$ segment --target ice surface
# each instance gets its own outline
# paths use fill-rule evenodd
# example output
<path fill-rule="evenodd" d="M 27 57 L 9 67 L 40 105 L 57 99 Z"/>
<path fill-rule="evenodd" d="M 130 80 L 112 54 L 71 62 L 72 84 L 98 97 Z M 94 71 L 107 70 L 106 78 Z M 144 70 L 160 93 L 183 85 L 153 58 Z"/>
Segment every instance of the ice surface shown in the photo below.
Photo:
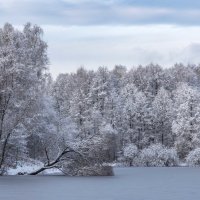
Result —
<path fill-rule="evenodd" d="M 55 176 L 6 176 L 0 177 L 0 200 L 200 200 L 200 168 L 191 168 L 183 167 L 181 168 L 115 168 L 115 177 L 77 177 Z"/>

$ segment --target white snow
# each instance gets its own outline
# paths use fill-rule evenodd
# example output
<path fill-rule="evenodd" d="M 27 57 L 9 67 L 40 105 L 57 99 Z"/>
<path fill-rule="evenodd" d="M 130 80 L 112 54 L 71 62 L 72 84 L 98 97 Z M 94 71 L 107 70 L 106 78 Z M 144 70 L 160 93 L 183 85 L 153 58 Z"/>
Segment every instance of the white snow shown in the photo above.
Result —
<path fill-rule="evenodd" d="M 24 163 L 24 164 L 20 166 L 20 165 L 16 168 L 9 168 L 7 172 L 8 175 L 16 175 L 20 172 L 24 173 L 28 173 L 36 170 L 40 168 L 41 166 L 42 168 L 42 163 L 34 164 Z"/>
<path fill-rule="evenodd" d="M 200 187 L 199 183 L 200 177 L 200 168 L 191 168 L 187 167 L 179 168 L 174 167 L 172 168 L 115 168 L 115 176 L 111 177 L 78 177 L 56 176 L 6 176 L 0 177 L 0 199 L 5 200 L 33 200 L 37 199 L 46 200 L 199 200 L 200 196 Z"/>
<path fill-rule="evenodd" d="M 43 163 L 42 163 L 38 161 L 36 163 L 36 161 L 33 163 L 21 163 L 21 165 L 18 165 L 17 168 L 9 168 L 7 172 L 8 175 L 17 175 L 19 172 L 24 173 L 29 173 L 35 171 L 39 169 L 43 166 Z M 41 173 L 39 174 L 42 175 L 58 175 L 63 174 L 60 170 L 53 168 L 52 169 L 48 169 Z"/>

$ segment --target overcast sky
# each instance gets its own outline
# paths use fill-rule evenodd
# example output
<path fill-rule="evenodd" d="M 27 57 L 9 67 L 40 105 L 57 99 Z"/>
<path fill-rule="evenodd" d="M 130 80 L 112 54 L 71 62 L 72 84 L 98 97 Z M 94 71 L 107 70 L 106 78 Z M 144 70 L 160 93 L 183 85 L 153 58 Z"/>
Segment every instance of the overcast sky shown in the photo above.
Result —
<path fill-rule="evenodd" d="M 49 48 L 50 70 L 55 78 L 58 73 L 73 72 L 79 67 L 84 66 L 89 69 L 95 69 L 99 66 L 107 66 L 111 68 L 118 63 L 129 67 L 140 64 L 157 63 L 167 67 L 177 62 L 190 63 L 200 63 L 200 1 L 196 0 L 97 0 L 0 0 L 0 23 L 1 27 L 5 22 L 11 23 L 17 27 L 19 27 L 27 22 L 40 25 L 44 31 L 44 39 L 48 42 Z"/>

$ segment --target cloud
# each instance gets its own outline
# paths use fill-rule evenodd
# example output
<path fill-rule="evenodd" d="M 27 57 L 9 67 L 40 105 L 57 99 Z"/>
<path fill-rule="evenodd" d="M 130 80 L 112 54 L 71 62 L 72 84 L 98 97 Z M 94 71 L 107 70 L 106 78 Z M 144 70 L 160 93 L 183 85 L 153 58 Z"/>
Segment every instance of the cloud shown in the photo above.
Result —
<path fill-rule="evenodd" d="M 45 33 L 45 40 L 47 40 L 49 45 L 49 55 L 51 62 L 50 68 L 54 78 L 58 73 L 65 72 L 75 72 L 79 66 L 84 66 L 88 69 L 96 69 L 100 66 L 107 66 L 112 69 L 117 64 L 125 65 L 129 68 L 141 64 L 145 65 L 151 63 L 151 62 L 160 64 L 167 68 L 177 62 L 190 63 L 200 63 L 200 57 L 198 56 L 200 49 L 200 37 L 199 39 L 200 31 L 200 27 L 188 27 L 168 25 L 145 25 L 123 26 L 93 26 L 43 26 Z"/>
<path fill-rule="evenodd" d="M 64 2 L 74 4 L 82 4 L 86 3 L 90 4 L 88 3 L 93 4 L 101 4 L 110 5 L 115 3 L 117 1 L 111 0 L 100 0 L 102 1 L 98 0 L 61 0 Z"/>
<path fill-rule="evenodd" d="M 192 64 L 196 63 L 200 63 L 200 43 L 192 43 L 187 46 L 181 51 L 180 52 L 179 57 L 183 63 L 192 63 Z"/>
<path fill-rule="evenodd" d="M 18 0 L 16 4 L 16 0 L 0 0 L 0 23 L 2 24 L 8 21 L 17 24 L 24 24 L 27 20 L 37 24 L 72 25 L 118 25 L 122 24 L 126 25 L 143 24 L 168 24 L 191 25 L 200 25 L 199 16 L 200 18 L 200 2 L 193 0 L 188 1 L 188 0 L 183 1 L 181 0 L 174 1 L 170 0 L 166 1 L 154 0 L 155 1 L 145 0 L 126 1 L 124 0 L 55 0 Z"/>
<path fill-rule="evenodd" d="M 9 22 L 19 27 L 28 21 L 42 26 L 45 34 L 44 39 L 49 43 L 49 55 L 51 62 L 50 68 L 55 77 L 59 72 L 69 72 L 74 71 L 83 64 L 90 69 L 94 69 L 100 66 L 107 66 L 112 67 L 116 64 L 123 64 L 129 67 L 140 64 L 147 64 L 151 62 L 158 63 L 168 67 L 176 62 L 193 63 L 200 62 L 199 56 L 200 32 L 200 1 L 194 0 L 133 0 L 65 0 L 0 0 L 0 23 L 2 26 L 5 22 Z"/>
<path fill-rule="evenodd" d="M 200 9 L 200 1 L 194 0 L 152 0 L 154 1 L 150 0 L 118 0 L 118 3 L 122 5 L 135 6 L 150 7 L 169 8 L 179 10 L 185 9 L 183 10 L 190 9 Z"/>

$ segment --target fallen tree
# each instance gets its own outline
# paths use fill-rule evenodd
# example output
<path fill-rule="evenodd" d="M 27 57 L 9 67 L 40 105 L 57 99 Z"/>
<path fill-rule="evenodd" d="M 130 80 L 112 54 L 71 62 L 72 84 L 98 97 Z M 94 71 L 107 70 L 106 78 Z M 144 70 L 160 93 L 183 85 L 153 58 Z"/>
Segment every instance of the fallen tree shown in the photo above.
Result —
<path fill-rule="evenodd" d="M 19 175 L 36 175 L 41 173 L 46 170 L 54 168 L 59 169 L 63 174 L 71 176 L 110 176 L 114 175 L 112 167 L 107 165 L 104 165 L 105 160 L 106 162 L 105 153 L 101 148 L 101 146 L 104 141 L 103 139 L 95 138 L 92 142 L 91 139 L 85 140 L 80 141 L 75 144 L 74 143 L 74 148 L 68 146 L 62 149 L 59 154 L 54 158 L 56 159 L 52 159 L 50 154 L 49 153 L 47 148 L 44 149 L 46 157 L 45 161 L 43 166 L 33 172 L 25 173 L 20 172 Z"/>
<path fill-rule="evenodd" d="M 65 149 L 60 153 L 59 154 L 55 160 L 54 161 L 50 161 L 49 158 L 48 153 L 45 149 L 47 160 L 48 161 L 44 166 L 37 170 L 28 174 L 29 175 L 36 175 L 48 169 L 55 168 L 61 169 L 60 168 L 60 166 L 56 164 L 60 164 L 59 163 L 64 160 L 62 160 L 65 155 L 69 153 L 79 153 L 74 150 L 68 147 Z"/>

